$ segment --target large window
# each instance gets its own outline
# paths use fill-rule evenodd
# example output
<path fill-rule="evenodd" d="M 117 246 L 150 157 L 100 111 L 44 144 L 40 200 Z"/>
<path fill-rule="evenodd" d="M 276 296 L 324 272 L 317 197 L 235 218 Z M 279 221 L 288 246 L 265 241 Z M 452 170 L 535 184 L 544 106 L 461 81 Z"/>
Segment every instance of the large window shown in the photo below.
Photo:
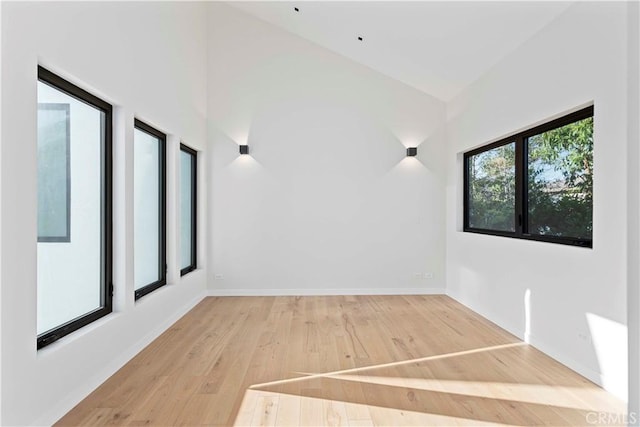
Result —
<path fill-rule="evenodd" d="M 166 158 L 165 154 L 166 146 L 166 135 L 141 121 L 135 119 L 134 138 L 134 279 L 135 299 L 139 298 L 166 284 Z"/>
<path fill-rule="evenodd" d="M 37 126 L 38 204 L 37 217 L 38 232 L 37 255 L 37 347 L 41 348 L 111 312 L 112 308 L 112 233 L 111 229 L 112 143 L 112 106 L 107 103 L 39 66 L 38 71 L 37 98 L 38 105 Z"/>
<path fill-rule="evenodd" d="M 181 250 L 181 275 L 184 275 L 196 269 L 196 247 L 197 243 L 196 239 L 197 207 L 197 152 L 181 143 L 180 152 L 180 218 Z"/>
<path fill-rule="evenodd" d="M 593 107 L 587 108 L 481 148 L 464 154 L 464 231 L 592 247 L 593 175 Z"/>

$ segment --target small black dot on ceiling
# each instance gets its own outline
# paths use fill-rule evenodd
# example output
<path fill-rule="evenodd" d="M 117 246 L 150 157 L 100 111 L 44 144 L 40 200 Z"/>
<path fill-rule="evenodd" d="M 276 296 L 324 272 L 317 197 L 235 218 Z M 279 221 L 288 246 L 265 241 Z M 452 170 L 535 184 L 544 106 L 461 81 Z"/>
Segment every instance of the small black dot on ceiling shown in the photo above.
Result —
<path fill-rule="evenodd" d="M 299 12 L 299 8 L 295 7 L 294 6 L 294 10 L 297 12 Z"/>
<path fill-rule="evenodd" d="M 358 38 L 359 41 L 363 41 L 363 39 L 360 35 Z"/>

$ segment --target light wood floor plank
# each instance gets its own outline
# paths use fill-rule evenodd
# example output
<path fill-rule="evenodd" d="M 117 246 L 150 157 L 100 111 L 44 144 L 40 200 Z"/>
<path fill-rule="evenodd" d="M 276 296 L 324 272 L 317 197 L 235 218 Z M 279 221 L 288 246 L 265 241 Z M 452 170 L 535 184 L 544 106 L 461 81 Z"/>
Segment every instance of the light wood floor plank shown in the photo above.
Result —
<path fill-rule="evenodd" d="M 58 422 L 60 426 L 126 425 L 131 426 L 303 426 L 373 426 L 586 425 L 589 412 L 622 414 L 626 407 L 620 400 L 446 296 L 328 296 L 314 297 L 284 296 L 280 297 L 207 297 Z"/>

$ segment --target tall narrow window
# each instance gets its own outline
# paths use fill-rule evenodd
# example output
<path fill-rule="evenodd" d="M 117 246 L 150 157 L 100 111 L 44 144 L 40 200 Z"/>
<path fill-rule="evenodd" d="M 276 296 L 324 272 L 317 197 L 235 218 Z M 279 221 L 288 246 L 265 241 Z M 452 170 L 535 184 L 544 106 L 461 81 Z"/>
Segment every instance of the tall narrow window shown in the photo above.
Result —
<path fill-rule="evenodd" d="M 181 275 L 184 275 L 196 269 L 196 247 L 197 243 L 196 238 L 197 206 L 197 152 L 181 143 L 180 152 L 180 222 L 181 244 Z"/>
<path fill-rule="evenodd" d="M 136 119 L 134 131 L 134 279 L 135 299 L 139 298 L 166 284 L 166 159 L 165 155 L 166 145 L 166 135 Z"/>
<path fill-rule="evenodd" d="M 520 133 L 493 144 L 465 153 L 464 183 L 465 188 L 464 227 L 465 231 L 582 246 L 592 247 L 593 217 L 593 107 L 589 107 Z"/>
<path fill-rule="evenodd" d="M 111 105 L 43 68 L 38 66 L 38 114 L 37 118 L 38 192 L 37 294 L 37 347 L 41 348 L 111 312 L 112 308 L 112 233 L 111 229 L 112 145 L 112 109 Z"/>

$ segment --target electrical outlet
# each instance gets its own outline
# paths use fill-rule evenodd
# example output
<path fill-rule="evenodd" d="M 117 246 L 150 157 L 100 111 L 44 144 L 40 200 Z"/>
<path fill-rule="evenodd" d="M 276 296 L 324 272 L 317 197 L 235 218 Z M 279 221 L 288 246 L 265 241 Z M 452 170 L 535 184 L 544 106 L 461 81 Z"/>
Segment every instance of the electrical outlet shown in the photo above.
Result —
<path fill-rule="evenodd" d="M 422 273 L 414 273 L 414 279 L 422 279 L 423 276 Z"/>
<path fill-rule="evenodd" d="M 224 280 L 224 275 L 222 274 L 215 274 L 214 278 L 216 279 L 214 280 Z"/>
<path fill-rule="evenodd" d="M 433 279 L 434 276 L 433 273 L 429 272 L 425 273 L 424 272 L 423 278 L 426 279 Z"/>

